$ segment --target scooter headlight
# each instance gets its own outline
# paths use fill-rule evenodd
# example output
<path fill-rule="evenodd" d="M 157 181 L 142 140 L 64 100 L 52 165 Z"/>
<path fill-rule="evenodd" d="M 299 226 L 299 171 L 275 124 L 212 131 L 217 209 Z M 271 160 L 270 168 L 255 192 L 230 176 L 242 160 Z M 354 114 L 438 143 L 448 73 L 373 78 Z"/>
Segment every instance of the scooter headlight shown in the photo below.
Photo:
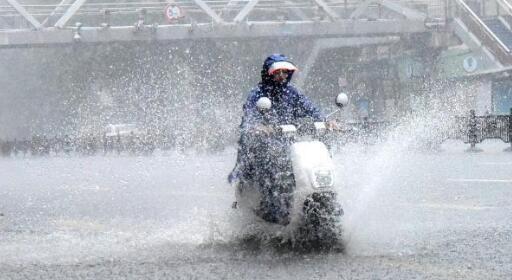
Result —
<path fill-rule="evenodd" d="M 334 175 L 332 170 L 326 169 L 318 169 L 313 172 L 314 184 L 315 188 L 324 188 L 333 187 L 334 183 Z"/>

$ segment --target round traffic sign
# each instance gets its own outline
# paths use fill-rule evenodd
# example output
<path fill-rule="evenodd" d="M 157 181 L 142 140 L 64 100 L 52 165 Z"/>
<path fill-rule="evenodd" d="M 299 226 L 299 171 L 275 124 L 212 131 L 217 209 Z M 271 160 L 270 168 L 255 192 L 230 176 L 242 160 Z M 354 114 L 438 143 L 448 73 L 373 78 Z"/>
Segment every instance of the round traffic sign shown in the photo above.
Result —
<path fill-rule="evenodd" d="M 165 11 L 165 15 L 167 19 L 169 22 L 173 22 L 183 17 L 183 16 L 182 12 L 180 8 L 174 4 L 170 4 L 166 6 Z"/>
<path fill-rule="evenodd" d="M 470 73 L 475 71 L 476 70 L 478 66 L 478 62 L 476 58 L 472 56 L 467 56 L 463 61 L 463 67 L 465 71 Z"/>

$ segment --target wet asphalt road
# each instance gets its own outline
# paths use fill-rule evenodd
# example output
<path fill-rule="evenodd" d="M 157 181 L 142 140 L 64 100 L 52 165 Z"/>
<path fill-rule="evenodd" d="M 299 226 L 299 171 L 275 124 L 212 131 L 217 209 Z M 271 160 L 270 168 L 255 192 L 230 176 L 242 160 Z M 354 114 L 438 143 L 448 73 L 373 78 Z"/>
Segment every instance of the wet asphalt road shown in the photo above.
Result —
<path fill-rule="evenodd" d="M 313 252 L 307 253 L 273 248 L 264 244 L 249 245 L 242 241 L 247 234 L 248 218 L 229 208 L 234 195 L 224 179 L 234 160 L 234 151 L 213 155 L 168 154 L 151 157 L 113 157 L 14 159 L 0 159 L 0 259 L 0 279 L 308 279 L 512 279 L 512 154 L 502 152 L 506 145 L 494 141 L 481 146 L 485 151 L 477 154 L 464 153 L 465 146 L 456 142 L 445 144 L 441 153 L 419 153 L 392 147 L 376 148 L 347 147 L 336 154 L 338 188 L 346 214 L 344 222 L 347 247 L 346 253 Z"/>

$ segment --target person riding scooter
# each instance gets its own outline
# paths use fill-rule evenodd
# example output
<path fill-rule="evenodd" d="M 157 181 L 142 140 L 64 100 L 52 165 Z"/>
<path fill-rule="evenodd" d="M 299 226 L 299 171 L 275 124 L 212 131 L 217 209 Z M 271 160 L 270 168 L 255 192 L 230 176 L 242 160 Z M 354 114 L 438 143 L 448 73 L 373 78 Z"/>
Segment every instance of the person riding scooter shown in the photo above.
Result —
<path fill-rule="evenodd" d="M 265 121 L 273 123 L 290 123 L 299 118 L 310 117 L 317 121 L 323 120 L 323 116 L 318 108 L 304 95 L 290 83 L 293 75 L 297 68 L 284 54 L 273 54 L 265 59 L 261 72 L 261 82 L 250 93 L 246 102 L 243 106 L 243 115 L 240 127 L 240 135 L 237 161 L 235 167 L 228 177 L 228 181 L 233 184 L 237 181 L 251 178 L 252 168 L 250 160 L 250 147 L 249 143 L 255 135 L 268 134 L 271 132 L 270 126 L 264 124 Z M 258 110 L 256 103 L 262 97 L 268 97 L 272 103 L 272 109 L 264 114 Z"/>
<path fill-rule="evenodd" d="M 287 207 L 280 197 L 282 193 L 290 190 L 276 190 L 275 175 L 275 170 L 282 170 L 284 165 L 289 164 L 284 160 L 271 160 L 276 158 L 285 159 L 287 143 L 282 139 L 270 137 L 273 132 L 273 127 L 280 124 L 294 123 L 297 119 L 309 118 L 316 122 L 324 119 L 320 111 L 309 99 L 290 84 L 293 75 L 297 68 L 284 54 L 273 54 L 265 59 L 261 73 L 262 81 L 251 91 L 247 100 L 243 107 L 243 116 L 240 128 L 240 138 L 236 165 L 228 177 L 229 182 L 239 188 L 243 188 L 246 182 L 259 182 L 259 191 L 265 199 L 261 203 L 259 216 L 270 222 L 284 224 L 288 223 Z M 263 112 L 257 107 L 258 100 L 264 97 L 268 98 L 272 105 L 267 111 Z"/>

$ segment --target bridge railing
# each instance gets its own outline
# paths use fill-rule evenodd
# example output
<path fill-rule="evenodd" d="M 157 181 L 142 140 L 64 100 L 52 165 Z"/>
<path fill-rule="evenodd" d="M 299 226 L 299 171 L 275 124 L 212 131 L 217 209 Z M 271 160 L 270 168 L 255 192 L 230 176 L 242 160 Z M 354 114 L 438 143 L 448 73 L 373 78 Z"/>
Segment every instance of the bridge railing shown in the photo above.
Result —
<path fill-rule="evenodd" d="M 482 20 L 463 0 L 453 0 L 456 5 L 457 9 L 456 15 L 468 28 L 472 32 L 478 37 L 486 47 L 488 47 L 501 63 L 505 63 L 507 64 L 512 63 L 512 59 L 510 55 L 511 51 L 498 37 Z"/>
<path fill-rule="evenodd" d="M 114 26 L 125 26 L 130 25 L 142 18 L 150 24 L 172 24 L 214 22 L 218 23 L 227 22 L 241 22 L 249 19 L 253 21 L 313 20 L 329 20 L 350 19 L 356 14 L 363 13 L 364 17 L 371 19 L 386 17 L 385 11 L 390 9 L 396 12 L 411 12 L 418 11 L 434 18 L 440 18 L 439 12 L 444 9 L 444 0 L 425 1 L 419 0 L 377 0 L 368 2 L 357 0 L 249 0 L 242 1 L 222 0 L 178 0 L 172 1 L 182 15 L 172 19 L 165 16 L 166 7 L 169 6 L 169 1 L 150 0 L 126 1 L 104 0 L 95 1 L 55 0 L 54 3 L 36 4 L 20 4 L 16 6 L 0 3 L 0 30 L 29 29 L 35 28 L 23 15 L 22 10 L 41 24 L 42 28 L 53 27 L 74 26 L 76 22 L 80 22 L 85 26 L 100 26 L 105 23 Z M 70 20 L 61 24 L 64 16 L 69 16 Z M 19 4 L 19 0 L 9 0 Z M 76 4 L 83 1 L 81 5 Z"/>
<path fill-rule="evenodd" d="M 499 18 L 505 22 L 507 26 L 512 26 L 512 4 L 511 4 L 506 0 L 496 0 L 498 6 L 496 11 Z"/>

